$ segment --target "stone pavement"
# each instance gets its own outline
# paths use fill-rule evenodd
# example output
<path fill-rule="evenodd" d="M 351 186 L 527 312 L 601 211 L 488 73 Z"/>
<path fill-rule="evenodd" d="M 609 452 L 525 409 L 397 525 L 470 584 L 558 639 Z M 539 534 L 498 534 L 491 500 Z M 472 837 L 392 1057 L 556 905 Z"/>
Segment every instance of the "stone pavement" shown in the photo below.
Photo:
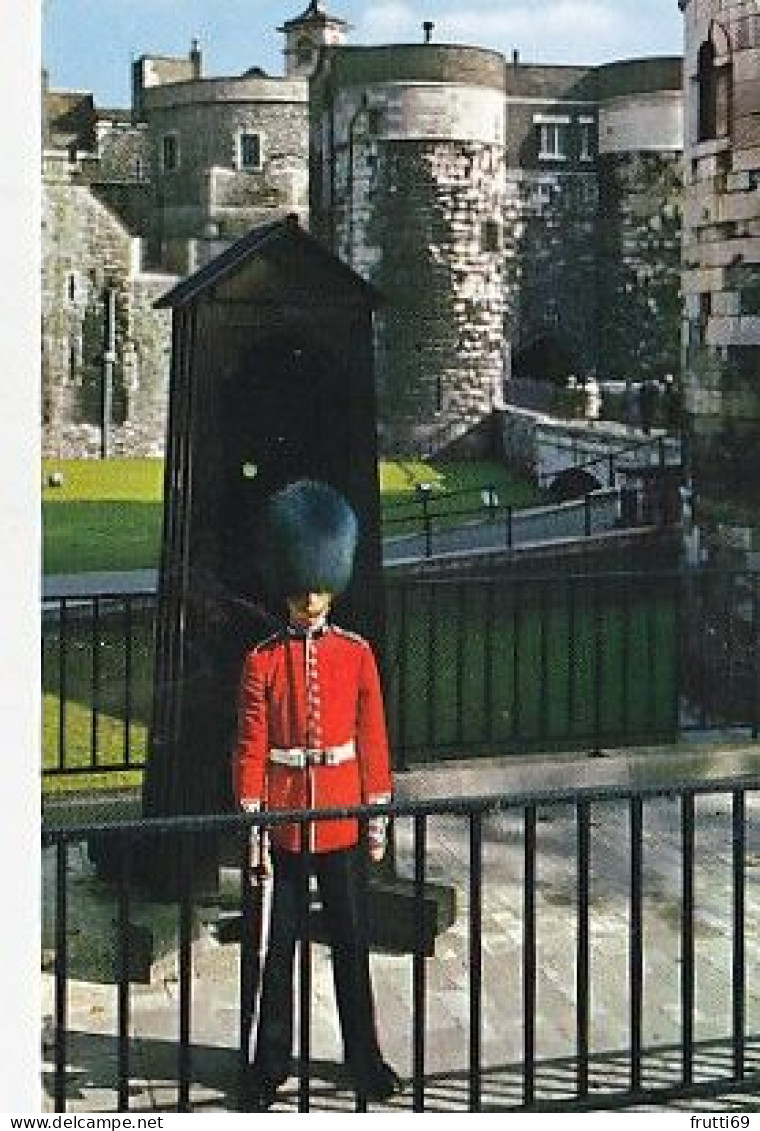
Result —
<path fill-rule="evenodd" d="M 482 1040 L 482 1111 L 505 1111 L 520 1104 L 522 1083 L 522 985 L 523 834 L 521 814 L 506 812 L 486 818 L 483 831 Z M 536 1090 L 538 1098 L 556 1104 L 573 1094 L 575 1082 L 575 817 L 568 805 L 539 809 L 536 908 L 537 921 Z M 628 1079 L 629 842 L 627 805 L 607 801 L 593 805 L 591 837 L 590 942 L 590 1088 L 623 1091 Z M 468 1100 L 468 827 L 460 817 L 438 816 L 429 819 L 427 879 L 456 885 L 458 915 L 455 924 L 437 940 L 435 956 L 426 960 L 425 1110 L 466 1112 Z M 643 1067 L 645 1087 L 678 1083 L 680 1068 L 680 804 L 668 796 L 647 801 L 644 812 L 644 954 Z M 760 771 L 760 746 L 657 751 L 598 759 L 496 760 L 398 775 L 398 797 L 479 795 L 530 789 L 756 774 Z M 729 796 L 713 794 L 698 798 L 695 861 L 695 1079 L 731 1072 L 731 813 Z M 71 985 L 68 1016 L 69 1112 L 116 1110 L 116 988 L 97 971 L 98 923 L 108 923 L 116 915 L 107 888 L 91 877 L 84 849 L 71 852 L 72 924 L 82 940 L 79 957 L 92 950 L 92 970 L 80 969 Z M 213 908 L 201 908 L 201 928 L 192 957 L 191 1104 L 196 1111 L 235 1111 L 239 1004 L 239 946 L 217 942 L 211 923 Z M 136 1110 L 174 1110 L 177 1098 L 179 1002 L 176 955 L 170 953 L 155 965 L 150 984 L 132 985 L 130 1012 L 130 1105 Z M 747 1072 L 756 1076 L 755 1093 L 666 1105 L 692 1111 L 760 1111 L 760 794 L 747 797 L 746 916 L 746 1002 Z M 312 1060 L 311 1110 L 350 1112 L 354 1101 L 339 1072 L 340 1051 L 327 950 L 313 946 Z M 412 957 L 376 953 L 372 958 L 381 1042 L 388 1058 L 406 1080 L 412 1077 Z M 52 1110 L 52 1059 L 53 975 L 43 969 L 43 1110 Z M 413 875 L 412 824 L 402 817 L 396 827 L 397 869 L 405 876 Z M 292 1078 L 275 1110 L 296 1111 L 296 1081 Z M 410 1088 L 388 1108 L 401 1113 L 412 1109 Z"/>

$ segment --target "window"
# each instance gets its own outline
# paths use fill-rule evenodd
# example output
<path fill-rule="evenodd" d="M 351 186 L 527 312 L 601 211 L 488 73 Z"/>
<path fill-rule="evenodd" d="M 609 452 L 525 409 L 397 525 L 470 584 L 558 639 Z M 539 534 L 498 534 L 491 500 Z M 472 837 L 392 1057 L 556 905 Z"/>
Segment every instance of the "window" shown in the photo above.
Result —
<path fill-rule="evenodd" d="M 537 131 L 538 151 L 538 158 L 544 160 L 565 160 L 567 156 L 567 138 L 569 119 L 565 118 L 554 118 L 537 115 L 534 119 Z"/>
<path fill-rule="evenodd" d="M 481 229 L 480 238 L 481 250 L 485 252 L 497 252 L 501 250 L 501 235 L 499 221 L 492 219 L 487 219 L 481 223 Z"/>
<path fill-rule="evenodd" d="M 260 170 L 263 164 L 262 157 L 262 135 L 257 132 L 245 132 L 238 135 L 238 146 L 237 165 L 242 170 Z"/>
<path fill-rule="evenodd" d="M 593 118 L 581 118 L 579 121 L 580 137 L 579 148 L 579 156 L 581 161 L 591 161 L 594 157 L 594 145 L 595 131 Z"/>
<path fill-rule="evenodd" d="M 699 109 L 699 141 L 707 140 L 715 137 L 716 125 L 716 90 L 714 60 L 714 49 L 710 41 L 705 41 L 700 48 L 698 57 Z"/>
<path fill-rule="evenodd" d="M 714 21 L 710 30 L 710 38 L 702 43 L 698 55 L 698 142 L 707 141 L 728 136 L 730 123 L 730 110 L 732 95 L 732 83 L 730 49 L 730 41 L 724 29 Z"/>
<path fill-rule="evenodd" d="M 167 172 L 175 171 L 179 166 L 179 139 L 177 133 L 171 133 L 163 136 L 162 140 L 161 157 L 161 162 L 163 170 Z"/>
<path fill-rule="evenodd" d="M 309 37 L 305 36 L 299 39 L 296 46 L 296 60 L 299 67 L 303 67 L 309 65 L 312 60 L 314 52 L 314 45 L 312 41 Z"/>

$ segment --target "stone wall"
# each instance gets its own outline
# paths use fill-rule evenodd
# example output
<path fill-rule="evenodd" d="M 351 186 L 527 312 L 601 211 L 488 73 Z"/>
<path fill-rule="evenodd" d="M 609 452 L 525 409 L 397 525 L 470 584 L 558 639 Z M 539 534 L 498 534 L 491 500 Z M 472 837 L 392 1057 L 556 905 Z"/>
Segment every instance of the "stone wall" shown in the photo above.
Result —
<path fill-rule="evenodd" d="M 678 467 L 681 460 L 681 448 L 678 439 L 661 433 L 655 435 L 612 422 L 562 421 L 535 411 L 508 406 L 498 413 L 500 444 L 507 463 L 532 477 L 543 486 L 548 486 L 557 475 L 571 468 L 583 467 L 604 487 L 619 486 L 646 466 Z"/>
<path fill-rule="evenodd" d="M 526 379 L 562 380 L 567 372 L 582 376 L 599 365 L 597 298 L 597 182 L 595 172 L 562 172 L 546 170 L 513 174 L 517 200 L 512 219 L 514 258 L 506 264 L 507 277 L 514 285 L 514 320 L 508 328 L 511 344 L 513 374 Z"/>
<path fill-rule="evenodd" d="M 311 85 L 311 222 L 315 234 L 380 290 L 384 300 L 376 318 L 379 424 L 382 450 L 420 452 L 449 445 L 464 433 L 488 437 L 482 423 L 503 400 L 504 384 L 510 375 L 564 382 L 570 374 L 659 375 L 677 370 L 679 331 L 678 292 L 678 135 L 682 124 L 679 59 L 633 61 L 602 68 L 524 66 L 483 50 L 433 45 L 342 49 L 326 52 Z M 560 139 L 544 131 L 556 125 Z"/>
<path fill-rule="evenodd" d="M 352 238 L 362 250 L 354 259 L 386 299 L 377 314 L 375 367 L 378 399 L 382 407 L 379 434 L 382 451 L 423 450 L 443 435 L 447 444 L 476 426 L 491 410 L 502 388 L 504 299 L 501 250 L 503 201 L 499 190 L 503 182 L 502 153 L 484 144 L 420 143 L 414 151 L 388 142 L 378 154 L 376 187 L 364 210 L 355 210 Z M 494 225 L 498 246 L 489 246 L 482 230 L 487 221 Z M 387 232 L 400 232 L 400 238 L 387 243 Z M 337 224 L 339 237 L 349 226 Z"/>
<path fill-rule="evenodd" d="M 719 7 L 711 0 L 683 0 L 685 38 L 684 97 L 687 104 L 686 175 L 683 250 L 684 273 L 683 369 L 694 473 L 706 503 L 723 510 L 727 499 L 753 510 L 756 524 L 760 503 L 757 454 L 760 449 L 760 77 L 760 20 L 756 4 L 743 0 L 725 0 Z"/>
<path fill-rule="evenodd" d="M 152 261 L 161 262 L 162 247 L 167 241 L 203 237 L 232 240 L 244 234 L 253 225 L 289 211 L 306 214 L 308 199 L 308 88 L 305 80 L 279 80 L 242 77 L 238 79 L 207 79 L 145 90 L 142 98 L 147 134 L 148 175 L 153 188 L 153 207 L 150 240 Z M 238 138 L 242 132 L 261 135 L 261 169 L 239 169 Z M 163 136 L 174 134 L 178 149 L 178 167 L 173 170 L 164 169 L 161 157 Z"/>
<path fill-rule="evenodd" d="M 95 456 L 101 452 L 106 310 L 106 291 L 113 291 L 115 319 L 115 354 L 112 373 L 112 413 L 109 432 L 112 454 L 157 455 L 163 450 L 167 402 L 170 331 L 168 315 L 150 310 L 150 301 L 174 281 L 170 279 L 141 279 L 136 270 L 137 243 L 120 222 L 92 193 L 87 185 L 72 181 L 67 161 L 48 157 L 42 197 L 43 234 L 42 285 L 42 449 L 45 456 Z"/>
<path fill-rule="evenodd" d="M 681 301 L 680 289 L 682 188 L 680 153 L 639 150 L 630 153 L 610 152 L 600 156 L 600 210 L 598 231 L 599 291 L 599 349 L 601 378 L 622 380 L 654 381 L 679 372 Z"/>
<path fill-rule="evenodd" d="M 381 452 L 425 452 L 473 434 L 475 448 L 488 442 L 479 426 L 500 400 L 503 383 L 505 296 L 504 276 L 505 216 L 504 119 L 500 72 L 493 53 L 477 49 L 403 48 L 335 51 L 335 70 L 328 82 L 318 76 L 312 86 L 312 139 L 311 223 L 316 234 L 379 290 L 383 301 L 376 315 L 375 366 L 379 411 L 378 434 Z M 435 81 L 447 75 L 453 52 L 462 66 L 460 82 Z M 417 82 L 404 81 L 419 66 Z M 360 63 L 366 82 L 357 81 Z"/>

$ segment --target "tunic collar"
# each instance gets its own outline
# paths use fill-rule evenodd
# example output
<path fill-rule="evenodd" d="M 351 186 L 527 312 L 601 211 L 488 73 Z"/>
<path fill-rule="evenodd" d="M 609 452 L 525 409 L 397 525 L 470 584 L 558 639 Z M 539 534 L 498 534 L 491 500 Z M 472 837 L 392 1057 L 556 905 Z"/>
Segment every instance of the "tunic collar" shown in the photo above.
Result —
<path fill-rule="evenodd" d="M 319 623 L 312 627 L 304 627 L 288 623 L 286 631 L 289 637 L 296 639 L 316 639 L 325 635 L 329 630 L 329 623 L 325 617 Z"/>

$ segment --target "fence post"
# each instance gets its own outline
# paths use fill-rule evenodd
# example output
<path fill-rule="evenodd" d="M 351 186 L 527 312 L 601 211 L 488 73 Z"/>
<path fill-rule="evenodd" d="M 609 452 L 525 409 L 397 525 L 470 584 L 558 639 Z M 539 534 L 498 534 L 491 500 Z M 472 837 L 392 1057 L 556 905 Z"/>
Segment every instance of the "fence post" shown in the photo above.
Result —
<path fill-rule="evenodd" d="M 584 494 L 584 537 L 590 537 L 591 533 L 591 497 L 589 493 Z"/>
<path fill-rule="evenodd" d="M 493 521 L 496 516 L 498 505 L 498 498 L 495 485 L 490 485 L 487 487 L 488 495 L 488 502 L 489 520 Z"/>
<path fill-rule="evenodd" d="M 427 483 L 419 483 L 417 487 L 422 506 L 422 515 L 425 549 L 425 557 L 429 559 L 432 555 L 432 538 L 431 517 L 429 511 L 429 495 L 430 485 Z"/>
<path fill-rule="evenodd" d="M 513 505 L 507 505 L 505 515 L 506 545 L 510 550 L 513 546 Z"/>

